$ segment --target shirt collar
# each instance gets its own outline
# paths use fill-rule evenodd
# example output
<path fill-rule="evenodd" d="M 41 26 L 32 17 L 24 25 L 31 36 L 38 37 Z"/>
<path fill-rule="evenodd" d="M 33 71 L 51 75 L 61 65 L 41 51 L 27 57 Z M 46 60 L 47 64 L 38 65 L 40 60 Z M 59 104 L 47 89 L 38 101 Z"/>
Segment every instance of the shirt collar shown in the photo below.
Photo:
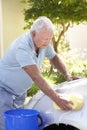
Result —
<path fill-rule="evenodd" d="M 28 33 L 29 37 L 28 35 L 29 39 L 29 45 L 34 51 L 35 47 L 34 49 L 34 44 L 31 33 L 30 34 L 30 30 Z"/>

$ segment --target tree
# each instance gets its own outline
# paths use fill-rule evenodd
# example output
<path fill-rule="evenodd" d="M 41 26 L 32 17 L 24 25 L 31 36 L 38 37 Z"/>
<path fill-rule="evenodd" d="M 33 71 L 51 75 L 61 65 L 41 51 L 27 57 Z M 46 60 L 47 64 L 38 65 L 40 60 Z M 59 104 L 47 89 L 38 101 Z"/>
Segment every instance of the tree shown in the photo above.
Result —
<path fill-rule="evenodd" d="M 87 1 L 85 0 L 22 0 L 22 2 L 27 2 L 25 3 L 29 6 L 25 9 L 24 10 L 24 14 L 26 23 L 26 27 L 24 28 L 29 28 L 31 25 L 33 21 L 34 20 L 38 17 L 41 16 L 45 16 L 49 17 L 56 26 L 55 29 L 56 27 L 56 33 L 53 38 L 53 46 L 56 52 L 58 52 L 58 47 L 60 40 L 65 33 L 68 29 L 69 27 L 73 25 L 73 23 L 79 24 L 81 23 L 85 23 L 87 20 Z M 58 29 L 59 28 L 61 29 Z"/>

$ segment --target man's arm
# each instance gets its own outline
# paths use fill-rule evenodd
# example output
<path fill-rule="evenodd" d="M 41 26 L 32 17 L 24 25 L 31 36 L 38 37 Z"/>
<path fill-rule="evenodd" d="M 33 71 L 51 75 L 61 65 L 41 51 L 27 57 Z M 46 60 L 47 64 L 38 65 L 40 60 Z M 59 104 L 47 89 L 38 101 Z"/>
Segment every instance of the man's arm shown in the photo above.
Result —
<path fill-rule="evenodd" d="M 23 67 L 24 71 L 29 75 L 37 86 L 48 96 L 57 104 L 61 107 L 61 109 L 65 110 L 69 110 L 72 108 L 70 106 L 71 102 L 70 102 L 66 100 L 65 100 L 59 96 L 57 92 L 52 89 L 47 82 L 42 76 L 39 70 L 36 65 L 31 65 Z"/>
<path fill-rule="evenodd" d="M 63 74 L 67 81 L 76 80 L 76 79 L 80 79 L 82 77 L 75 76 L 71 76 L 68 72 L 63 62 L 60 58 L 58 54 L 56 54 L 53 59 L 50 60 L 51 62 L 55 67 L 56 68 Z"/>
<path fill-rule="evenodd" d="M 67 78 L 71 78 L 70 77 L 69 73 L 68 73 L 66 68 L 63 62 L 59 56 L 60 55 L 56 54 L 53 59 L 50 60 L 51 62 L 55 67 L 56 68 L 62 73 L 67 80 L 69 79 Z"/>

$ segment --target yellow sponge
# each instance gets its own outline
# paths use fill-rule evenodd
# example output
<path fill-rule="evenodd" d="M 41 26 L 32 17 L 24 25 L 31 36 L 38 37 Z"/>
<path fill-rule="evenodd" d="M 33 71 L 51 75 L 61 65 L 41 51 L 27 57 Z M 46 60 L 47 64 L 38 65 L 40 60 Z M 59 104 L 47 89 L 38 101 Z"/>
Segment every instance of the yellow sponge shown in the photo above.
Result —
<path fill-rule="evenodd" d="M 73 105 L 71 105 L 73 110 L 80 110 L 82 108 L 84 99 L 83 98 L 81 95 L 75 94 L 70 94 L 67 96 L 67 100 L 74 102 L 73 103 Z M 53 102 L 53 104 L 54 108 L 60 110 L 60 108 L 57 104 Z M 66 97 L 65 98 L 66 100 Z"/>

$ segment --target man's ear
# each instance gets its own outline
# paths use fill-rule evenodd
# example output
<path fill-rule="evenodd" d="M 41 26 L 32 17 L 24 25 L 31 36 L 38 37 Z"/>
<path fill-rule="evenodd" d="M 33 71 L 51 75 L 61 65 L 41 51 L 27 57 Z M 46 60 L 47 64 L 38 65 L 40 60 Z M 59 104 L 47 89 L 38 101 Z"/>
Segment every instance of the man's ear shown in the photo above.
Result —
<path fill-rule="evenodd" d="M 33 39 L 36 35 L 36 32 L 34 30 L 32 33 L 32 34 Z"/>

